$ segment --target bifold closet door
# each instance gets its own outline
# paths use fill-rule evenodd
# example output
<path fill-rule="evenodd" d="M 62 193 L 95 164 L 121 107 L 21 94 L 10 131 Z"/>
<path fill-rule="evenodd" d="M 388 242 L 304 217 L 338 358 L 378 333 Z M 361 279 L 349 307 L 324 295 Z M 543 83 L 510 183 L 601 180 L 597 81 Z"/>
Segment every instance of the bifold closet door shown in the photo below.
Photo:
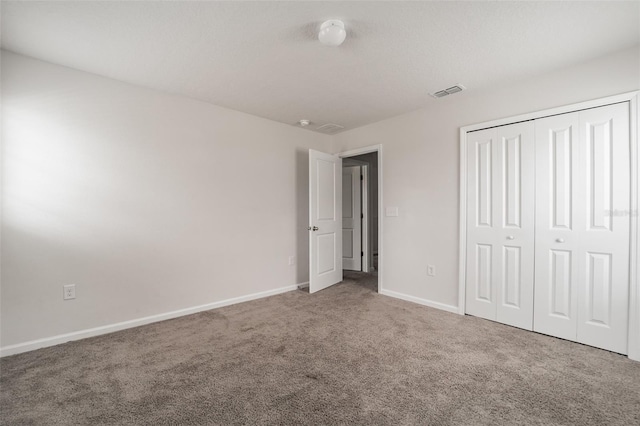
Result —
<path fill-rule="evenodd" d="M 536 147 L 536 208 L 535 269 L 535 297 L 534 330 L 543 333 L 622 353 L 627 353 L 629 261 L 630 168 L 629 157 L 629 112 L 627 102 L 535 120 Z"/>
<path fill-rule="evenodd" d="M 533 323 L 534 225 L 534 152 L 533 121 L 468 133 L 467 139 L 467 228 L 466 313 L 511 325 L 531 330 Z"/>

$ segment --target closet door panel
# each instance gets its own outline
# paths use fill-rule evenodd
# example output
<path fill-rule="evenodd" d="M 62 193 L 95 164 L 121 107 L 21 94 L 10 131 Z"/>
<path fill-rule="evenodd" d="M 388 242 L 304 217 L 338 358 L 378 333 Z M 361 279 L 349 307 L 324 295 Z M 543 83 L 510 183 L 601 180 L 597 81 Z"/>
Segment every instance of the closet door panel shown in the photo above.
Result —
<path fill-rule="evenodd" d="M 527 122 L 469 133 L 467 140 L 468 176 L 467 210 L 467 264 L 466 313 L 531 330 L 533 319 L 533 242 L 534 220 L 533 204 L 534 190 L 534 156 L 533 122 Z"/>
<path fill-rule="evenodd" d="M 535 266 L 534 331 L 575 341 L 577 322 L 577 289 L 578 269 L 577 254 L 581 244 L 574 237 L 573 230 L 576 225 L 578 198 L 575 186 L 579 179 L 577 167 L 579 142 L 578 138 L 579 120 L 578 113 L 572 113 L 535 120 L 536 155 L 535 240 Z"/>
<path fill-rule="evenodd" d="M 629 117 L 628 104 L 622 103 L 536 120 L 536 212 L 535 263 L 536 267 L 534 326 L 535 331 L 622 353 L 627 353 L 629 262 L 630 169 L 629 160 Z"/>
<path fill-rule="evenodd" d="M 467 218 L 466 313 L 550 335 L 625 354 L 628 349 L 630 215 L 635 213 L 630 210 L 630 160 L 629 103 L 626 102 L 467 133 Z"/>
<path fill-rule="evenodd" d="M 496 241 L 496 216 L 499 206 L 498 189 L 499 182 L 495 171 L 495 167 L 498 157 L 495 128 L 467 134 L 467 168 L 468 172 L 467 191 L 467 223 L 466 308 L 466 313 L 488 319 L 496 320 L 496 298 L 495 275 L 499 270 L 499 255 L 494 248 Z"/>
<path fill-rule="evenodd" d="M 500 181 L 500 207 L 497 216 L 500 220 L 499 229 L 498 249 L 500 254 L 500 272 L 495 278 L 497 282 L 497 321 L 514 326 L 531 330 L 533 325 L 534 239 L 534 122 L 525 122 L 496 128 L 499 162 L 497 169 Z"/>
<path fill-rule="evenodd" d="M 579 272 L 577 341 L 590 345 L 621 353 L 627 353 L 629 275 L 629 217 L 630 213 L 629 116 L 628 103 L 621 103 L 580 112 L 580 135 L 581 147 L 580 168 L 584 177 L 581 181 L 581 189 L 584 194 L 584 203 L 581 207 L 580 231 L 582 238 Z"/>

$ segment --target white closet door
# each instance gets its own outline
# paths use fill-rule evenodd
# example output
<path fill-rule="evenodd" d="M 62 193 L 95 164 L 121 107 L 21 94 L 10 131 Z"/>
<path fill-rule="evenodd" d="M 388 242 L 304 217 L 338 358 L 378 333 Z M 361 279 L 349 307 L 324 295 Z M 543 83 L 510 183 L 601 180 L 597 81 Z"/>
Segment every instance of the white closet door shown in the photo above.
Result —
<path fill-rule="evenodd" d="M 581 179 L 578 166 L 578 112 L 536 120 L 536 190 L 535 293 L 534 330 L 546 334 L 572 340 L 576 339 L 577 315 L 577 292 L 578 260 L 580 244 L 573 235 L 579 211 L 575 186 Z"/>
<path fill-rule="evenodd" d="M 531 330 L 533 326 L 534 258 L 534 195 L 535 187 L 534 182 L 535 154 L 534 125 L 531 121 L 497 128 L 499 161 L 500 183 L 498 219 L 501 227 L 500 255 L 499 262 L 500 268 L 496 277 L 498 285 L 497 312 L 497 321 L 514 326 Z"/>
<path fill-rule="evenodd" d="M 497 133 L 495 129 L 488 129 L 469 133 L 467 139 L 467 174 L 468 178 L 467 187 L 467 243 L 466 298 L 465 309 L 468 314 L 492 320 L 496 319 L 497 312 L 496 305 L 496 292 L 494 284 L 495 257 L 495 248 L 499 243 L 496 221 L 498 181 L 494 169 L 494 165 L 497 161 Z"/>
<path fill-rule="evenodd" d="M 532 121 L 474 132 L 468 134 L 467 251 L 466 313 L 532 330 L 533 300 L 534 164 L 533 160 L 534 146 Z"/>
<path fill-rule="evenodd" d="M 623 353 L 627 351 L 628 279 L 629 257 L 629 163 L 628 104 L 617 104 L 598 108 L 536 120 L 536 269 L 534 330 L 547 334 Z"/>
<path fill-rule="evenodd" d="M 586 179 L 580 182 L 579 192 L 584 194 L 580 225 L 583 235 L 578 274 L 578 316 L 577 341 L 583 343 L 621 353 L 627 354 L 629 286 L 629 242 L 630 188 L 629 115 L 628 104 L 624 103 L 584 111 L 580 113 L 581 168 L 585 170 Z"/>

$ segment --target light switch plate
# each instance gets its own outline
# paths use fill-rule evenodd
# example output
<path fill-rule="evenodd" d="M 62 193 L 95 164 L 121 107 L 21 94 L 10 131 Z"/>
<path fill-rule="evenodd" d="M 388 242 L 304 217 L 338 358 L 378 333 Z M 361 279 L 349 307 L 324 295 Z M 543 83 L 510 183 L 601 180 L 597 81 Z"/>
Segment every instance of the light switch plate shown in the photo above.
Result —
<path fill-rule="evenodd" d="M 436 274 L 436 269 L 434 265 L 428 265 L 427 270 L 427 274 L 430 276 L 435 276 Z"/>
<path fill-rule="evenodd" d="M 399 216 L 399 211 L 398 207 L 386 207 L 386 211 L 385 215 L 388 217 L 395 217 Z"/>

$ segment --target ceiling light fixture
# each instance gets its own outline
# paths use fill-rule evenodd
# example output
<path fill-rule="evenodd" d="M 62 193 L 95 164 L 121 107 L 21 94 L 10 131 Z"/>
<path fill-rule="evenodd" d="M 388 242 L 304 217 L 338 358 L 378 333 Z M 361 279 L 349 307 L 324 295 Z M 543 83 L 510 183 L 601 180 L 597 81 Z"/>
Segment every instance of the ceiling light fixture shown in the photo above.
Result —
<path fill-rule="evenodd" d="M 322 23 L 320 31 L 318 37 L 319 41 L 324 44 L 330 46 L 338 46 L 342 44 L 346 37 L 345 25 L 342 21 L 338 20 L 329 20 Z"/>
<path fill-rule="evenodd" d="M 304 119 L 300 120 L 299 119 L 298 123 L 301 127 L 305 127 L 309 125 L 310 124 L 310 120 Z"/>

